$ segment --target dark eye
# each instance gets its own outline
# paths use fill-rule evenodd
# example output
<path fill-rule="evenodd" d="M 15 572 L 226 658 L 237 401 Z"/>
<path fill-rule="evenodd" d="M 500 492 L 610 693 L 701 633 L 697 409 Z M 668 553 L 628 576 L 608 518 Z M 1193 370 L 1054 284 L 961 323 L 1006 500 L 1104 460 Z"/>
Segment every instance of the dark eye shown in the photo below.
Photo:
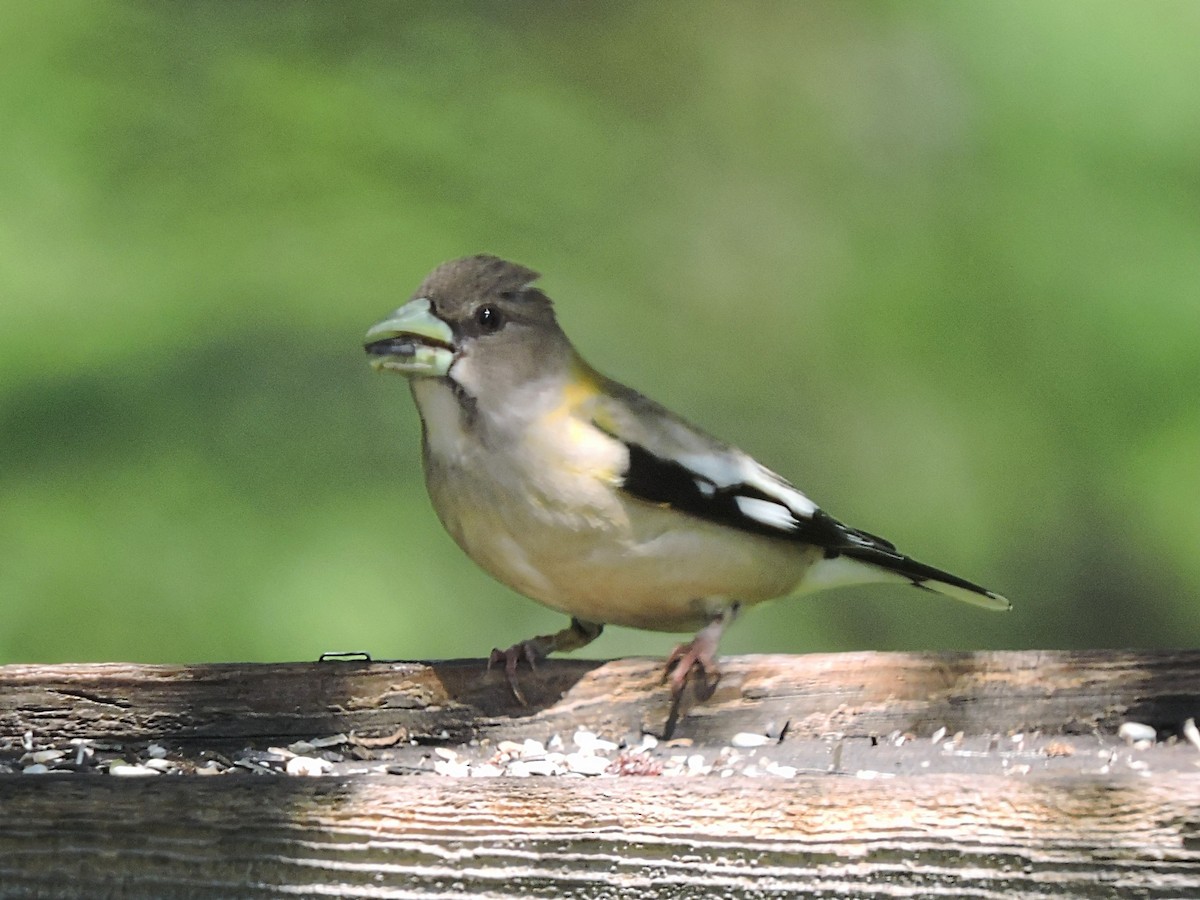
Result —
<path fill-rule="evenodd" d="M 504 323 L 504 319 L 503 315 L 499 309 L 493 306 L 487 305 L 480 307 L 475 314 L 475 319 L 480 328 L 486 333 L 494 333 L 502 327 Z"/>

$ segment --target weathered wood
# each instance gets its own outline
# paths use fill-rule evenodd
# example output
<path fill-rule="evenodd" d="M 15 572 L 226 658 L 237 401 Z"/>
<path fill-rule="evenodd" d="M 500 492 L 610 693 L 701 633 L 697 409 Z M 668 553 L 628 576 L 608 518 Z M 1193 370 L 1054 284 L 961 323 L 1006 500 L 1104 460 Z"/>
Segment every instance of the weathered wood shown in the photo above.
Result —
<path fill-rule="evenodd" d="M 0 775 L 0 896 L 178 898 L 313 896 L 423 898 L 494 897 L 775 897 L 1200 898 L 1200 751 L 1173 736 L 1200 710 L 1200 651 L 775 655 L 724 660 L 722 683 L 710 701 L 687 703 L 676 728 L 682 747 L 655 751 L 703 756 L 713 774 L 695 776 L 482 778 L 384 774 L 309 778 L 243 774 L 122 778 L 97 774 Z M 581 726 L 614 738 L 661 732 L 670 708 L 656 659 L 598 663 L 566 660 L 522 676 L 530 707 L 516 704 L 499 673 L 484 673 L 481 662 L 175 666 L 0 666 L 0 764 L 21 770 L 29 748 L 64 747 L 71 738 L 114 741 L 110 754 L 144 759 L 149 740 L 197 758 L 213 749 L 278 744 L 339 732 L 383 736 L 384 751 L 347 743 L 347 766 L 364 756 L 380 774 L 405 753 L 436 759 L 428 745 L 475 740 L 458 751 L 485 759 L 500 741 L 568 735 Z M 770 745 L 740 752 L 760 763 L 757 778 L 715 765 L 737 731 L 775 735 Z M 1134 750 L 1114 735 L 1126 719 L 1151 724 L 1172 741 Z M 795 777 L 769 777 L 768 754 Z M 930 742 L 935 729 L 959 740 Z"/>
<path fill-rule="evenodd" d="M 0 881 L 3 897 L 171 898 L 318 896 L 389 898 L 512 897 L 784 898 L 833 897 L 892 898 L 964 897 L 994 900 L 1071 897 L 1112 900 L 1200 897 L 1200 774 L 1161 784 L 1131 776 L 1104 781 L 1067 777 L 1037 780 L 943 775 L 878 783 L 846 778 L 758 779 L 378 779 L 168 778 L 146 781 L 80 777 L 0 779 Z"/>
<path fill-rule="evenodd" d="M 105 664 L 0 667 L 0 733 L 135 740 L 168 737 L 177 741 L 277 741 L 350 730 L 365 734 L 388 734 L 401 726 L 414 737 L 443 736 L 453 741 L 566 731 L 581 727 L 610 733 L 661 732 L 671 707 L 658 660 L 632 659 L 605 662 L 552 660 L 521 678 L 530 706 L 517 704 L 499 671 L 488 672 L 478 659 L 437 662 L 346 662 L 172 666 Z M 815 736 L 832 732 L 856 735 L 886 734 L 895 729 L 921 734 L 939 727 L 974 734 L 1020 730 L 1065 733 L 1113 730 L 1123 719 L 1135 719 L 1174 733 L 1186 718 L 1200 714 L 1200 651 L 1036 651 L 960 653 L 860 653 L 754 656 L 723 659 L 723 676 L 714 696 L 702 703 L 686 702 L 677 734 L 720 744 L 732 733 L 790 721 L 793 734 Z"/>

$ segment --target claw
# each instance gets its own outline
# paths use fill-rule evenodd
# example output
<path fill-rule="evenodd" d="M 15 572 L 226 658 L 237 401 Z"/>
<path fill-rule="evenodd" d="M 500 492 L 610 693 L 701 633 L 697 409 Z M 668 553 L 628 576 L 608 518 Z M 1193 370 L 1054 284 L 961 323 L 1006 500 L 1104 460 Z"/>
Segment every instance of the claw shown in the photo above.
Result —
<path fill-rule="evenodd" d="M 698 699 L 705 700 L 712 696 L 720 679 L 720 672 L 712 649 L 702 645 L 706 643 L 697 639 L 690 642 L 678 645 L 667 658 L 663 674 L 663 681 L 670 684 L 672 696 L 677 698 L 681 696 L 689 680 L 693 681 L 693 689 Z M 693 680 L 690 675 L 697 670 L 697 677 Z"/>
<path fill-rule="evenodd" d="M 722 632 L 726 624 L 737 614 L 739 606 L 735 604 L 713 619 L 695 635 L 692 641 L 677 646 L 667 659 L 663 676 L 663 682 L 669 682 L 673 698 L 678 701 L 694 669 L 699 671 L 698 678 L 694 682 L 694 691 L 698 699 L 705 700 L 712 696 L 720 679 L 719 667 L 716 661 L 716 652 Z"/>
<path fill-rule="evenodd" d="M 518 643 L 505 650 L 493 649 L 486 666 L 489 670 L 495 665 L 503 663 L 508 682 L 514 696 L 522 706 L 529 706 L 520 688 L 517 676 L 517 669 L 522 660 L 528 663 L 531 670 L 536 670 L 539 663 L 546 659 L 550 653 L 575 649 L 585 646 L 601 634 L 603 625 L 572 618 L 570 625 L 557 633 L 535 637 Z"/>
<path fill-rule="evenodd" d="M 497 648 L 493 649 L 489 657 L 487 667 L 489 671 L 496 665 L 503 663 L 506 677 L 513 695 L 522 706 L 527 706 L 528 703 L 520 687 L 517 675 L 518 667 L 521 661 L 527 662 L 531 670 L 537 670 L 537 664 L 543 658 L 533 640 L 527 640 L 514 645 L 504 650 Z"/>

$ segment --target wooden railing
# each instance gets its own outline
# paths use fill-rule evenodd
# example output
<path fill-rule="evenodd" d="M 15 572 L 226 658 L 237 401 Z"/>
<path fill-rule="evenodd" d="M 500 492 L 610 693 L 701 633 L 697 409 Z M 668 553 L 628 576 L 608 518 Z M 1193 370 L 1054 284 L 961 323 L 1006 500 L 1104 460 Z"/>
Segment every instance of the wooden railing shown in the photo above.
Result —
<path fill-rule="evenodd" d="M 728 657 L 715 695 L 673 708 L 655 660 L 553 661 L 521 678 L 529 706 L 517 704 L 501 677 L 476 660 L 183 666 L 84 665 L 0 667 L 0 790 L 0 897 L 582 897 L 1200 898 L 1200 747 L 1188 720 L 1200 714 L 1200 651 L 995 652 Z"/>

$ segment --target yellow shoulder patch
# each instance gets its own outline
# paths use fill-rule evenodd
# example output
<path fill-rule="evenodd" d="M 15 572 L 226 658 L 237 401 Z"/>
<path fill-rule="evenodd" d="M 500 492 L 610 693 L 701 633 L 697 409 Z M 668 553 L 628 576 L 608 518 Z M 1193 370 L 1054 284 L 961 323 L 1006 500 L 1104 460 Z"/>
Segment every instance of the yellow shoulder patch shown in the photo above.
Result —
<path fill-rule="evenodd" d="M 556 465 L 577 473 L 612 484 L 619 482 L 619 470 L 624 464 L 625 449 L 607 433 L 607 426 L 603 421 L 605 404 L 594 402 L 604 395 L 602 376 L 580 359 L 572 367 L 571 378 L 563 388 L 560 401 L 545 418 L 549 431 L 543 432 L 554 445 L 553 451 L 557 458 Z"/>
<path fill-rule="evenodd" d="M 552 410 L 551 415 L 556 416 L 572 415 L 577 416 L 587 416 L 589 411 L 583 409 L 590 401 L 602 394 L 599 374 L 579 358 L 572 366 L 571 377 L 563 389 L 559 404 Z"/>

